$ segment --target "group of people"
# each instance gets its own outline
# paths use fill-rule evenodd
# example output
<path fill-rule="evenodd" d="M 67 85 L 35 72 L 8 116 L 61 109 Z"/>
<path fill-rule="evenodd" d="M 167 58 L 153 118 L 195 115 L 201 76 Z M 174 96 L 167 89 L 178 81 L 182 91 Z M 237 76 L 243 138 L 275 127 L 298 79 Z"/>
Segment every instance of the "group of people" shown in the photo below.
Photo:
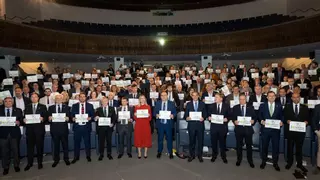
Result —
<path fill-rule="evenodd" d="M 128 157 L 132 159 L 132 134 L 134 134 L 134 145 L 138 150 L 138 158 L 148 158 L 148 150 L 151 146 L 152 133 L 157 130 L 158 143 L 157 158 L 161 158 L 163 149 L 163 141 L 166 136 L 169 159 L 173 158 L 174 123 L 178 112 L 184 112 L 184 119 L 188 122 L 189 148 L 188 162 L 193 161 L 197 155 L 199 162 L 203 162 L 202 156 L 204 132 L 204 121 L 210 121 L 212 155 L 211 162 L 215 162 L 219 153 L 224 163 L 228 163 L 226 149 L 226 139 L 229 122 L 233 122 L 236 139 L 237 160 L 236 165 L 241 166 L 243 146 L 245 141 L 248 162 L 251 168 L 255 167 L 252 156 L 252 144 L 253 126 L 257 123 L 261 123 L 262 151 L 262 161 L 260 166 L 263 170 L 266 166 L 269 145 L 271 140 L 273 166 L 275 170 L 280 171 L 278 163 L 280 136 L 280 130 L 284 125 L 285 136 L 287 140 L 287 162 L 286 169 L 290 169 L 294 162 L 294 146 L 297 165 L 304 172 L 308 171 L 302 164 L 302 147 L 306 132 L 306 127 L 311 124 L 316 136 L 320 137 L 319 127 L 320 111 L 320 88 L 310 83 L 319 76 L 317 63 L 313 61 L 308 70 L 305 65 L 294 71 L 285 70 L 280 63 L 270 65 L 266 64 L 261 70 L 253 64 L 248 68 L 241 62 L 238 67 L 225 65 L 221 68 L 217 65 L 214 70 L 211 64 L 204 68 L 198 68 L 194 65 L 186 65 L 179 67 L 172 66 L 168 68 L 158 64 L 151 68 L 145 69 L 140 65 L 132 63 L 130 67 L 123 65 L 115 72 L 111 65 L 105 72 L 95 68 L 89 74 L 79 70 L 72 75 L 70 69 L 55 68 L 55 72 L 48 74 L 41 68 L 40 75 L 31 75 L 24 77 L 16 77 L 17 73 L 11 72 L 13 80 L 11 84 L 4 80 L 3 85 L 3 90 L 0 94 L 1 99 L 0 120 L 0 143 L 3 171 L 4 175 L 8 174 L 11 156 L 13 158 L 15 172 L 19 172 L 19 147 L 21 136 L 20 127 L 24 126 L 26 130 L 27 154 L 28 163 L 24 170 L 28 171 L 33 165 L 35 146 L 37 150 L 38 169 L 42 169 L 43 154 L 46 125 L 50 125 L 50 132 L 53 143 L 53 167 L 58 166 L 60 159 L 60 142 L 62 146 L 64 163 L 68 165 L 76 163 L 80 157 L 80 144 L 84 141 L 87 162 L 91 161 L 91 146 L 90 137 L 92 129 L 92 122 L 96 123 L 96 132 L 98 137 L 99 161 L 103 160 L 105 148 L 108 160 L 112 160 L 112 135 L 115 130 L 119 136 L 118 159 L 123 158 L 125 148 Z M 74 154 L 73 161 L 69 162 L 68 135 L 71 122 L 74 134 Z M 318 153 L 318 169 L 320 173 L 320 157 Z"/>

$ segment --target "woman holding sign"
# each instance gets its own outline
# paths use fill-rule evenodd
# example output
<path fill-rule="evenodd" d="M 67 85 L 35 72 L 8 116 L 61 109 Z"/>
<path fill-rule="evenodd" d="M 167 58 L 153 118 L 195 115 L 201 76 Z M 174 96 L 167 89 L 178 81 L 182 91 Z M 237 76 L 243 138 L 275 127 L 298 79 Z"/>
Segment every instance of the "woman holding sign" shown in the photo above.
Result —
<path fill-rule="evenodd" d="M 150 124 L 149 124 L 152 117 L 151 114 L 151 110 L 150 106 L 146 103 L 146 98 L 144 95 L 140 95 L 139 100 L 139 105 L 135 106 L 134 113 L 134 120 L 136 121 L 134 133 L 134 144 L 138 149 L 138 157 L 140 160 L 141 156 L 141 148 L 145 148 L 144 154 L 144 158 L 147 158 L 147 154 L 148 148 L 150 148 L 152 144 L 151 139 L 151 133 Z"/>

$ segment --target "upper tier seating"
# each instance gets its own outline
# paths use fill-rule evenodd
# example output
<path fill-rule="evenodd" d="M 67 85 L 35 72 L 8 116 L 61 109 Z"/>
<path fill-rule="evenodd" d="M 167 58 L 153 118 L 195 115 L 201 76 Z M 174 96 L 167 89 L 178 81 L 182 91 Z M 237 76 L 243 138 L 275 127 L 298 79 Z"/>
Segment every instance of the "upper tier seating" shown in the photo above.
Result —
<path fill-rule="evenodd" d="M 290 16 L 286 16 L 277 14 L 268 15 L 248 18 L 244 19 L 240 19 L 225 21 L 205 23 L 193 24 L 169 25 L 122 25 L 106 24 L 88 23 L 72 21 L 66 21 L 53 19 L 41 21 L 26 23 L 33 26 L 45 28 L 79 33 L 92 34 L 118 35 L 133 36 L 155 36 L 159 32 L 166 32 L 170 35 L 193 35 L 200 34 L 217 33 L 235 31 L 244 30 L 274 25 L 298 19 L 303 17 Z"/>

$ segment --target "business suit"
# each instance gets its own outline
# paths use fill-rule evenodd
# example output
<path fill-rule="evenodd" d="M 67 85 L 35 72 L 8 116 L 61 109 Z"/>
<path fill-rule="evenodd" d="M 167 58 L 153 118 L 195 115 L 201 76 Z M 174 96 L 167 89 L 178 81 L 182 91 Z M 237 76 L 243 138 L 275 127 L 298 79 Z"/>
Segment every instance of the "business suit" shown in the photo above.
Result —
<path fill-rule="evenodd" d="M 279 154 L 280 131 L 280 130 L 277 129 L 265 128 L 263 124 L 261 128 L 262 144 L 262 163 L 266 163 L 268 158 L 267 156 L 268 154 L 268 150 L 270 139 L 272 143 L 272 153 L 273 165 L 278 164 Z M 273 119 L 283 121 L 283 112 L 282 105 L 278 103 L 274 102 L 273 101 L 272 107 L 273 105 L 273 114 L 270 113 L 271 106 L 272 105 L 267 102 L 263 104 L 262 104 L 259 109 L 259 120 L 261 121 L 265 121 L 268 119 Z"/>
<path fill-rule="evenodd" d="M 45 96 L 41 98 L 40 97 L 39 103 L 43 104 L 44 105 L 48 108 L 52 105 L 54 104 L 54 100 L 53 100 L 52 96 Z"/>
<path fill-rule="evenodd" d="M 297 86 L 300 84 L 306 84 L 307 88 L 305 89 L 301 89 L 301 97 L 305 97 L 304 98 L 309 96 L 310 90 L 311 92 L 312 86 L 311 81 L 309 79 L 305 79 L 304 78 L 303 83 L 301 79 L 297 79 L 299 80 L 296 80 L 294 85 Z"/>
<path fill-rule="evenodd" d="M 165 134 L 166 136 L 168 153 L 171 155 L 172 155 L 172 148 L 173 136 L 172 132 L 173 124 L 174 124 L 173 119 L 159 119 L 159 117 L 156 121 L 156 125 L 158 129 L 158 153 L 161 153 L 163 149 L 163 140 Z M 170 111 L 173 116 L 175 117 L 177 113 L 176 114 L 176 109 L 174 103 L 168 100 L 166 101 L 164 101 L 160 100 L 156 102 L 155 111 L 154 109 L 153 115 L 155 116 L 158 114 L 160 114 L 160 111 Z"/>
<path fill-rule="evenodd" d="M 43 119 L 43 121 L 39 123 L 35 124 L 26 124 L 26 135 L 27 147 L 28 165 L 33 165 L 34 151 L 34 146 L 36 146 L 37 152 L 37 156 L 38 164 L 42 164 L 43 158 L 44 144 L 45 128 L 45 124 L 47 120 L 47 108 L 46 106 L 39 103 L 36 105 L 36 109 L 35 113 L 33 113 L 34 105 L 33 103 L 26 105 L 24 113 L 25 115 L 32 114 L 40 114 L 40 115 Z"/>
<path fill-rule="evenodd" d="M 60 105 L 56 104 L 49 107 L 48 112 L 49 116 L 52 116 L 53 113 L 65 113 L 68 118 L 65 122 L 52 122 L 51 120 L 50 127 L 50 132 L 52 137 L 54 149 L 53 154 L 54 154 L 53 158 L 55 162 L 59 162 L 60 158 L 60 141 L 62 144 L 64 156 L 64 161 L 69 160 L 68 143 L 68 132 L 69 134 L 68 123 L 69 119 L 70 115 L 70 109 L 67 105 L 63 104 Z M 60 112 L 59 109 L 59 105 L 60 107 Z"/>
<path fill-rule="evenodd" d="M 204 86 L 203 80 L 201 83 L 193 82 L 192 85 L 193 89 L 194 88 L 196 92 L 201 93 Z"/>
<path fill-rule="evenodd" d="M 117 118 L 117 122 L 116 129 L 118 133 L 119 137 L 119 155 L 123 154 L 124 152 L 124 140 L 126 136 L 127 154 L 131 154 L 132 152 L 132 140 L 133 126 L 132 122 L 128 122 L 128 124 L 125 124 L 125 121 L 124 121 L 118 117 Z M 118 107 L 117 110 L 118 111 L 117 115 L 119 115 L 119 112 L 125 110 L 122 108 L 126 108 L 127 111 L 130 111 L 130 117 L 133 121 L 133 114 L 134 116 L 133 110 L 134 112 L 133 107 L 125 106 L 127 107 Z"/>
<path fill-rule="evenodd" d="M 316 105 L 314 111 L 313 110 L 312 125 L 311 123 L 313 131 L 313 132 L 319 131 L 320 129 L 319 121 L 320 119 L 320 105 Z M 320 147 L 318 144 L 317 158 L 317 167 L 320 167 Z M 320 136 L 319 132 L 317 132 L 316 135 L 318 139 L 318 143 L 319 145 L 320 143 Z"/>
<path fill-rule="evenodd" d="M 109 106 L 112 107 L 117 107 L 115 108 L 119 107 L 119 101 L 117 100 L 109 100 L 108 103 L 109 101 Z"/>
<path fill-rule="evenodd" d="M 277 97 L 275 101 L 277 103 L 281 104 L 283 108 L 284 109 L 287 104 L 292 104 L 292 99 L 287 95 L 284 97 Z"/>
<path fill-rule="evenodd" d="M 228 121 L 223 123 L 224 124 L 219 124 L 211 123 L 210 128 L 211 139 L 212 151 L 212 157 L 215 158 L 217 157 L 218 153 L 218 142 L 219 140 L 220 154 L 222 159 L 226 159 L 226 138 L 228 130 L 228 123 L 231 111 L 228 104 L 221 102 L 219 105 L 219 111 L 218 109 L 218 105 L 219 104 L 215 103 L 208 109 L 208 116 L 209 118 L 212 114 L 221 115 L 225 116 L 223 117 L 228 119 Z"/>
<path fill-rule="evenodd" d="M 88 157 L 90 157 L 91 153 L 90 149 L 91 149 L 90 135 L 92 127 L 91 128 L 91 123 L 94 117 L 95 112 L 92 104 L 85 102 L 87 103 L 83 103 L 85 107 L 85 113 L 83 114 L 88 114 L 88 117 L 92 118 L 85 123 L 74 123 L 73 127 L 74 135 L 74 159 L 77 160 L 79 159 L 80 155 L 80 148 L 81 140 L 83 137 L 85 148 L 87 158 Z M 73 104 L 71 111 L 71 115 L 74 119 L 76 114 L 81 114 L 80 107 L 80 103 L 75 103 L 77 104 Z"/>
<path fill-rule="evenodd" d="M 236 125 L 234 129 L 237 143 L 236 142 L 237 156 L 237 161 L 240 162 L 242 161 L 242 154 L 243 140 L 245 140 L 247 152 L 247 159 L 250 164 L 253 164 L 252 153 L 252 136 L 254 133 L 253 126 L 254 124 L 250 125 L 252 126 L 246 126 Z M 240 116 L 241 116 L 251 117 L 252 121 L 253 119 L 255 124 L 256 120 L 256 114 L 253 107 L 252 106 L 248 106 L 248 104 L 245 105 L 245 113 L 242 112 L 242 104 L 241 106 L 240 104 L 233 107 L 233 119 L 232 117 L 233 122 L 237 121 L 237 117 Z"/>
<path fill-rule="evenodd" d="M 13 158 L 13 161 L 14 167 L 19 167 L 20 162 L 19 153 L 19 146 L 21 135 L 20 129 L 17 125 L 12 127 L 8 126 L 6 127 L 4 126 L 0 127 L 0 143 L 2 159 L 2 165 L 3 169 L 9 169 L 10 163 L 10 158 L 12 154 Z M 21 109 L 12 107 L 9 111 L 9 115 L 7 111 L 8 111 L 7 108 L 6 108 L 2 106 L 0 110 L 0 116 L 3 117 L 16 117 L 16 121 L 19 121 L 21 125 L 23 122 L 23 114 Z"/>
<path fill-rule="evenodd" d="M 300 104 L 298 110 L 298 115 L 296 115 L 295 110 L 295 105 L 294 103 L 292 104 L 287 104 L 284 110 L 285 130 L 285 136 L 287 139 L 287 161 L 288 165 L 292 165 L 293 163 L 293 150 L 294 144 L 296 149 L 295 155 L 296 155 L 297 166 L 302 166 L 302 148 L 305 137 L 305 132 L 299 132 L 289 131 L 289 125 L 287 122 L 288 120 L 292 121 L 301 122 L 309 121 L 309 111 L 307 106 Z"/>
<path fill-rule="evenodd" d="M 188 120 L 188 127 L 187 127 L 189 135 L 189 149 L 190 157 L 193 158 L 195 157 L 195 153 L 196 139 L 198 142 L 197 153 L 198 157 L 202 157 L 203 146 L 204 132 L 204 121 L 195 121 L 191 119 L 192 120 Z M 193 100 L 187 104 L 186 109 L 185 116 L 184 114 L 185 120 L 188 116 L 189 117 L 190 112 L 194 112 L 194 111 L 203 113 L 202 114 L 202 117 L 205 118 L 207 117 L 207 113 L 206 108 L 204 103 L 200 101 L 196 101 L 198 102 L 198 109 L 195 109 L 194 104 L 195 103 Z M 197 136 L 197 140 L 196 138 Z"/>
<path fill-rule="evenodd" d="M 31 103 L 31 102 L 30 98 L 27 98 L 22 96 L 24 103 L 25 108 L 27 105 Z M 16 101 L 17 97 L 13 97 L 14 102 L 13 107 L 17 108 L 16 107 Z"/>
<path fill-rule="evenodd" d="M 101 107 L 97 108 L 96 112 L 96 116 L 103 117 L 107 117 L 111 118 L 111 124 L 113 125 L 112 127 L 108 126 L 99 126 L 97 121 L 96 127 L 97 125 L 97 131 L 99 146 L 99 152 L 100 156 L 104 157 L 105 141 L 107 144 L 107 155 L 111 155 L 112 145 L 112 137 L 113 127 L 116 123 L 116 115 L 115 108 L 110 106 L 107 106 L 105 112 L 104 111 L 104 107 Z"/>

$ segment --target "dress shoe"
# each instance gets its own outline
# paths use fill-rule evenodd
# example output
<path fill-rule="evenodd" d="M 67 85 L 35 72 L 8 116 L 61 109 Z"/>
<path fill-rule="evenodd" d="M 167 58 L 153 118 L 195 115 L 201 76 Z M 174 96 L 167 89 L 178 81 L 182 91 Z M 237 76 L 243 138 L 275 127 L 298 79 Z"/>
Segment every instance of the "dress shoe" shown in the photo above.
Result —
<path fill-rule="evenodd" d="M 279 168 L 278 164 L 273 164 L 273 166 L 276 171 L 280 171 L 280 166 Z"/>
<path fill-rule="evenodd" d="M 266 163 L 264 162 L 262 162 L 261 166 L 260 164 L 260 169 L 265 169 Z"/>
<path fill-rule="evenodd" d="M 241 161 L 238 160 L 236 163 L 236 166 L 240 166 L 241 165 Z"/>
<path fill-rule="evenodd" d="M 291 168 L 292 164 L 287 164 L 285 167 L 285 169 L 289 170 Z"/>
<path fill-rule="evenodd" d="M 145 159 L 149 158 L 147 157 L 149 156 L 144 156 Z"/>
<path fill-rule="evenodd" d="M 113 160 L 113 158 L 110 154 L 108 155 L 107 156 L 109 160 Z"/>
<path fill-rule="evenodd" d="M 160 159 L 162 154 L 158 152 L 157 154 L 157 158 Z"/>
<path fill-rule="evenodd" d="M 194 159 L 194 157 L 189 157 L 188 160 L 188 162 L 192 162 Z"/>
<path fill-rule="evenodd" d="M 3 174 L 4 176 L 8 174 L 9 173 L 9 169 L 4 169 Z"/>
<path fill-rule="evenodd" d="M 216 157 L 212 157 L 211 160 L 212 164 L 214 161 L 215 163 Z"/>
<path fill-rule="evenodd" d="M 100 155 L 98 159 L 98 161 L 102 161 L 104 157 L 105 156 Z"/>
<path fill-rule="evenodd" d="M 74 158 L 76 159 L 73 159 L 71 163 L 74 164 L 80 159 L 78 158 Z"/>
<path fill-rule="evenodd" d="M 24 169 L 24 171 L 28 171 L 33 165 L 29 165 L 29 163 Z"/>
<path fill-rule="evenodd" d="M 307 173 L 309 171 L 302 165 L 297 165 L 297 169 L 298 168 L 304 172 Z"/>
<path fill-rule="evenodd" d="M 14 167 L 15 171 L 16 172 L 20 172 L 20 167 Z"/>
<path fill-rule="evenodd" d="M 38 164 L 38 169 L 40 169 L 38 170 L 43 169 L 43 165 L 42 164 Z"/>
<path fill-rule="evenodd" d="M 127 153 L 128 157 L 131 158 L 132 158 L 132 154 L 131 153 Z"/>
<path fill-rule="evenodd" d="M 251 162 L 249 162 L 249 164 L 251 168 L 255 168 L 255 165 Z"/>
<path fill-rule="evenodd" d="M 70 165 L 70 161 L 67 159 L 65 160 L 64 161 L 67 167 L 68 166 Z"/>
<path fill-rule="evenodd" d="M 203 161 L 203 159 L 200 155 L 198 158 L 200 163 L 204 162 Z"/>
<path fill-rule="evenodd" d="M 58 162 L 54 162 L 52 165 L 53 169 L 54 168 L 58 165 Z"/>
<path fill-rule="evenodd" d="M 117 158 L 120 159 L 122 158 L 123 154 L 119 154 Z"/>
<path fill-rule="evenodd" d="M 141 159 L 141 156 L 138 156 L 138 159 Z"/>
<path fill-rule="evenodd" d="M 87 156 L 89 157 L 86 157 L 87 161 L 90 162 L 91 162 L 91 157 Z"/>
<path fill-rule="evenodd" d="M 223 162 L 223 163 L 227 164 L 228 162 L 229 161 L 225 158 L 222 158 Z"/>
<path fill-rule="evenodd" d="M 171 159 L 173 159 L 174 158 L 173 154 L 170 154 L 169 157 Z"/>

